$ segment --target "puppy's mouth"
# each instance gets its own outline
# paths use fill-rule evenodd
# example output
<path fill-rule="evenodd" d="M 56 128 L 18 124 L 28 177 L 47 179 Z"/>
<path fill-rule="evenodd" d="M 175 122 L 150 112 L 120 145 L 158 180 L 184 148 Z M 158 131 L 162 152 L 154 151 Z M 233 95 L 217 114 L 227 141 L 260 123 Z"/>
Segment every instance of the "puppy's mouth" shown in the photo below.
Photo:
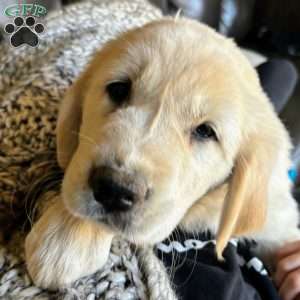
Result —
<path fill-rule="evenodd" d="M 132 232 L 137 230 L 137 220 L 142 218 L 142 216 L 136 212 L 130 212 L 128 213 L 113 213 L 107 214 L 106 212 L 103 216 L 103 218 L 102 222 L 109 226 L 112 230 L 116 232 L 120 235 L 127 236 L 131 234 Z"/>

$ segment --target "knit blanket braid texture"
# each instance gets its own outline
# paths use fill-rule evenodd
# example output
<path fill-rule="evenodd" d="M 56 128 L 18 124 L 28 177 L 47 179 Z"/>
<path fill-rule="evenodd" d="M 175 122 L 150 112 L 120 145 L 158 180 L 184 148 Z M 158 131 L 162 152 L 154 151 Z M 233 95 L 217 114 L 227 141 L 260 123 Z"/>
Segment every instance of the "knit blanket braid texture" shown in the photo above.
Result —
<path fill-rule="evenodd" d="M 114 240 L 109 259 L 105 267 L 94 274 L 78 280 L 72 286 L 61 291 L 52 292 L 40 289 L 34 285 L 27 274 L 24 259 L 24 239 L 32 223 L 47 204 L 59 191 L 62 178 L 62 173 L 56 162 L 55 129 L 59 104 L 66 90 L 87 64 L 94 52 L 100 48 L 107 41 L 124 31 L 161 17 L 161 13 L 144 0 L 101 0 L 92 0 L 78 3 L 51 14 L 44 20 L 45 32 L 41 37 L 39 46 L 35 48 L 25 46 L 14 48 L 4 41 L 0 46 L 0 299 L 89 299 L 120 299 L 124 300 L 137 299 L 176 299 L 160 261 L 157 260 L 150 249 L 136 250 L 124 240 Z"/>

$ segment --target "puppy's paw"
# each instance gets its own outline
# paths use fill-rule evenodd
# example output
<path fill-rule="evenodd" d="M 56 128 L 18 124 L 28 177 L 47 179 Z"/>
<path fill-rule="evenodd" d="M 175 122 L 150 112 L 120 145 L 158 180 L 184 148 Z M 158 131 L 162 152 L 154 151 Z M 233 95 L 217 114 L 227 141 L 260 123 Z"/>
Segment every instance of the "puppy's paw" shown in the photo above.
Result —
<path fill-rule="evenodd" d="M 112 232 L 103 225 L 99 225 L 86 220 L 79 219 L 71 215 L 64 207 L 61 200 L 59 198 L 45 213 L 33 227 L 31 231 L 28 235 L 25 242 L 25 252 L 27 268 L 31 277 L 36 285 L 44 288 L 53 289 L 58 289 L 67 286 L 79 278 L 93 273 L 99 269 L 106 263 L 108 256 L 113 236 Z"/>

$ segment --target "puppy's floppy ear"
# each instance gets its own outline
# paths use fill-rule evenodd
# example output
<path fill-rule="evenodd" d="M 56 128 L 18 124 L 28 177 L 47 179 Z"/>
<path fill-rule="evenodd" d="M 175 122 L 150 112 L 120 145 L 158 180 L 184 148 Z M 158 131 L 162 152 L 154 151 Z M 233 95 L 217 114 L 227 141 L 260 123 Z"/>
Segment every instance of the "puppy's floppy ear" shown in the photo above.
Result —
<path fill-rule="evenodd" d="M 217 245 L 216 247 L 218 258 L 222 260 L 222 253 L 229 239 L 233 236 L 237 236 L 257 231 L 263 227 L 266 216 L 267 203 L 269 184 L 271 173 L 277 156 L 276 141 L 273 137 L 269 137 L 256 134 L 248 137 L 247 141 L 239 152 L 229 186 L 229 190 L 225 200 L 217 237 Z"/>
<path fill-rule="evenodd" d="M 85 90 L 86 82 L 85 82 L 87 76 L 83 75 L 72 85 L 66 93 L 61 105 L 58 117 L 56 132 L 57 154 L 57 159 L 59 164 L 62 169 L 66 169 L 78 145 L 78 133 L 80 128 L 82 115 L 83 93 L 81 92 Z"/>

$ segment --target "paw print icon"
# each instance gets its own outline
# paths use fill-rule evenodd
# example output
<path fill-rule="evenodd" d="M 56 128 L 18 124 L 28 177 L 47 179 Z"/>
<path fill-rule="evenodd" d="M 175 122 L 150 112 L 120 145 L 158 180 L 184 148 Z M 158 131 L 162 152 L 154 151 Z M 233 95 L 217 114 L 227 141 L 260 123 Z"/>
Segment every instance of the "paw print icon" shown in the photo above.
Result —
<path fill-rule="evenodd" d="M 36 23 L 35 17 L 29 16 L 25 19 L 24 18 L 19 16 L 15 18 L 13 23 L 9 23 L 5 26 L 4 30 L 6 33 L 11 35 L 10 39 L 12 47 L 18 47 L 24 44 L 26 44 L 32 47 L 36 47 L 37 46 L 39 42 L 39 38 L 38 34 L 43 33 L 45 28 L 44 29 L 44 25 L 40 23 Z"/>

